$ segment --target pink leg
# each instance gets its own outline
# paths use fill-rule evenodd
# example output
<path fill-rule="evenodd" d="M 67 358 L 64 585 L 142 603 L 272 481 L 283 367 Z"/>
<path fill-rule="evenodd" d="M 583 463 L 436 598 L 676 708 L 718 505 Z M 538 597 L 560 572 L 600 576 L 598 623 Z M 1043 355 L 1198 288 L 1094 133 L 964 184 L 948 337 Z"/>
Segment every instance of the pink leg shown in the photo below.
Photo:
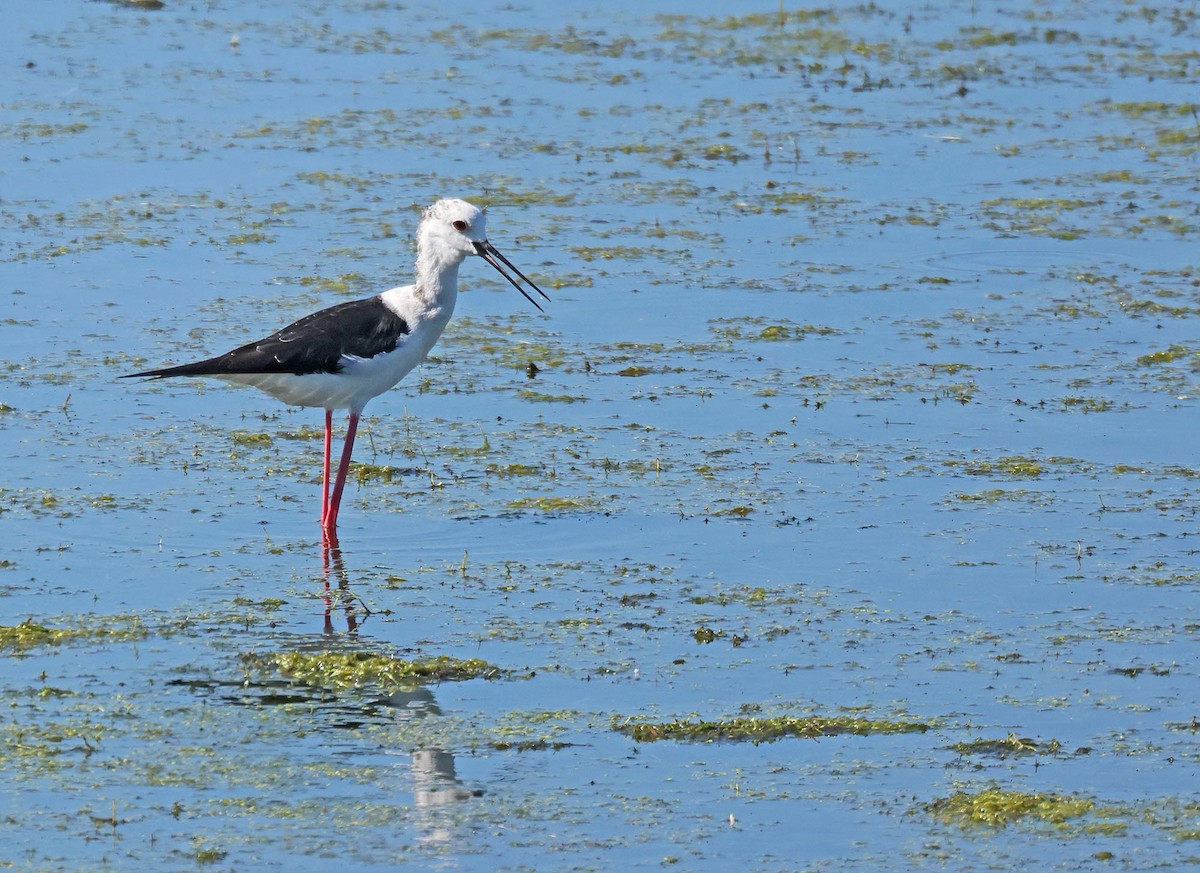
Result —
<path fill-rule="evenodd" d="M 342 453 L 328 510 L 323 519 L 323 527 L 327 537 L 335 537 L 337 517 L 351 459 L 353 446 L 359 419 L 359 415 L 352 411 L 349 415 L 348 424 Z"/>
<path fill-rule="evenodd" d="M 321 517 L 321 524 L 325 524 L 329 511 L 330 481 L 332 426 L 332 410 L 326 409 L 325 414 L 325 421 L 323 467 Z"/>

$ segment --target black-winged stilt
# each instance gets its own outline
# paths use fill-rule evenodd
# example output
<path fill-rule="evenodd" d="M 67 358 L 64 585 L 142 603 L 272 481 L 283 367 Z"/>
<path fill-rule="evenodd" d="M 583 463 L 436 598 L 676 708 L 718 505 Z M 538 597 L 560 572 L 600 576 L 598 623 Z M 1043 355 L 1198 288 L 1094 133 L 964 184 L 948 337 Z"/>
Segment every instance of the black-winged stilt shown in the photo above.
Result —
<path fill-rule="evenodd" d="M 202 361 L 129 374 L 123 378 L 152 377 L 208 376 L 258 388 L 288 404 L 324 408 L 325 420 L 321 523 L 326 537 L 334 539 L 340 503 L 350 463 L 358 421 L 367 402 L 395 385 L 426 357 L 450 320 L 456 303 L 459 265 L 470 255 L 481 256 L 540 311 L 539 302 L 522 288 L 519 278 L 545 300 L 550 299 L 486 239 L 486 215 L 474 205 L 459 199 L 442 199 L 425 210 L 418 229 L 415 284 L 391 289 L 373 297 L 346 302 L 312 313 L 268 337 Z M 330 488 L 332 413 L 334 409 L 348 409 L 348 426 L 332 492 Z"/>

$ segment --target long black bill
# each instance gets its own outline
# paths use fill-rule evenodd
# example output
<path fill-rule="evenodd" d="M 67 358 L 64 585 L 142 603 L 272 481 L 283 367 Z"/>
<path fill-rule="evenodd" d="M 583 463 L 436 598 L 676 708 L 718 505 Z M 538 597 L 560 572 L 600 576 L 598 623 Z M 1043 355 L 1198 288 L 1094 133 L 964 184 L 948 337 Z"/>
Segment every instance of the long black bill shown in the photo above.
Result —
<path fill-rule="evenodd" d="M 505 270 L 503 266 L 506 266 L 546 301 L 550 303 L 550 298 L 534 283 L 527 277 L 489 242 L 485 240 L 473 243 L 476 253 L 492 266 L 515 288 L 540 311 L 544 311 L 538 301 L 527 292 L 516 279 Z"/>

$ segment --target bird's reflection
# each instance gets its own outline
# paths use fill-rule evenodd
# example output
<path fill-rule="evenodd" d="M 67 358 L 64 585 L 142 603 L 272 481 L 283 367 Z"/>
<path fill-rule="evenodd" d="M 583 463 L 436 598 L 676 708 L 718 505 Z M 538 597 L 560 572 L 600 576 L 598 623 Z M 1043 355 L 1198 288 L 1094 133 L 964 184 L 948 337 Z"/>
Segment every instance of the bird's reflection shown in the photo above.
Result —
<path fill-rule="evenodd" d="M 324 591 L 324 633 L 330 635 L 335 633 L 333 621 L 334 613 L 340 610 L 345 616 L 347 634 L 356 634 L 362 622 L 370 615 L 370 611 L 358 596 L 352 593 L 343 554 L 336 535 L 327 535 L 323 538 L 322 549 L 322 560 Z M 331 583 L 331 579 L 336 580 L 336 586 Z"/>
<path fill-rule="evenodd" d="M 446 843 L 455 840 L 454 820 L 442 812 L 447 806 L 470 799 L 480 793 L 465 786 L 456 775 L 454 753 L 439 747 L 423 747 L 412 750 L 410 761 L 414 800 L 422 843 Z M 371 612 L 359 597 L 352 592 L 343 552 L 335 534 L 324 538 L 322 545 L 322 571 L 324 586 L 324 634 L 335 634 L 334 617 L 339 613 L 345 617 L 347 634 L 355 635 Z M 422 684 L 394 691 L 382 699 L 377 699 L 374 705 L 390 710 L 399 725 L 414 725 L 422 719 L 442 714 L 431 690 Z"/>
<path fill-rule="evenodd" d="M 454 821 L 438 811 L 449 805 L 467 800 L 480 793 L 465 786 L 456 775 L 454 753 L 438 747 L 413 748 L 409 766 L 413 779 L 413 799 L 421 832 L 420 842 L 445 844 L 455 838 Z M 356 634 L 371 612 L 359 596 L 350 591 L 350 579 L 342 549 L 335 535 L 325 536 L 322 545 L 322 574 L 325 587 L 325 634 L 334 634 L 334 616 L 339 613 L 346 616 L 346 633 Z M 442 715 L 432 691 L 422 684 L 399 689 L 376 701 L 377 706 L 391 710 L 397 723 L 412 724 L 428 717 Z"/>
<path fill-rule="evenodd" d="M 454 754 L 438 747 L 416 748 L 411 755 L 410 771 L 413 779 L 414 804 L 417 815 L 417 821 L 422 834 L 419 840 L 426 843 L 446 843 L 455 840 L 453 828 L 456 819 L 444 815 L 443 808 L 467 800 L 480 793 L 467 788 L 456 775 Z M 409 723 L 441 713 L 432 692 L 423 685 L 409 689 L 400 690 L 388 696 L 383 703 L 394 709 L 396 722 Z"/>

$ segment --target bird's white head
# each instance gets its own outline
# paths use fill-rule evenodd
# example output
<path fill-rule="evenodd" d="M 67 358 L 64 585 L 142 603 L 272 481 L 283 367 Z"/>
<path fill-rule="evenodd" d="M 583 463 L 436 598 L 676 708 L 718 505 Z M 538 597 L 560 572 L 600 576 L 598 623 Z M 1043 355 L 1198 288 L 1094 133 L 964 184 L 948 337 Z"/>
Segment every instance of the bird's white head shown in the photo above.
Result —
<path fill-rule="evenodd" d="M 467 256 L 476 253 L 475 243 L 486 242 L 486 217 L 481 209 L 462 199 L 441 199 L 426 209 L 420 225 L 419 238 L 421 243 L 443 247 L 449 252 L 457 252 L 459 262 Z"/>
<path fill-rule="evenodd" d="M 468 255 L 478 255 L 484 259 L 537 308 L 541 311 L 541 305 L 521 286 L 518 277 L 546 301 L 550 299 L 487 240 L 486 232 L 486 216 L 482 210 L 470 203 L 460 199 L 441 199 L 429 207 L 423 215 L 418 234 L 418 285 L 424 271 L 437 270 L 439 264 L 456 274 L 457 268 Z M 512 271 L 516 278 L 507 271 L 505 267 Z"/>

